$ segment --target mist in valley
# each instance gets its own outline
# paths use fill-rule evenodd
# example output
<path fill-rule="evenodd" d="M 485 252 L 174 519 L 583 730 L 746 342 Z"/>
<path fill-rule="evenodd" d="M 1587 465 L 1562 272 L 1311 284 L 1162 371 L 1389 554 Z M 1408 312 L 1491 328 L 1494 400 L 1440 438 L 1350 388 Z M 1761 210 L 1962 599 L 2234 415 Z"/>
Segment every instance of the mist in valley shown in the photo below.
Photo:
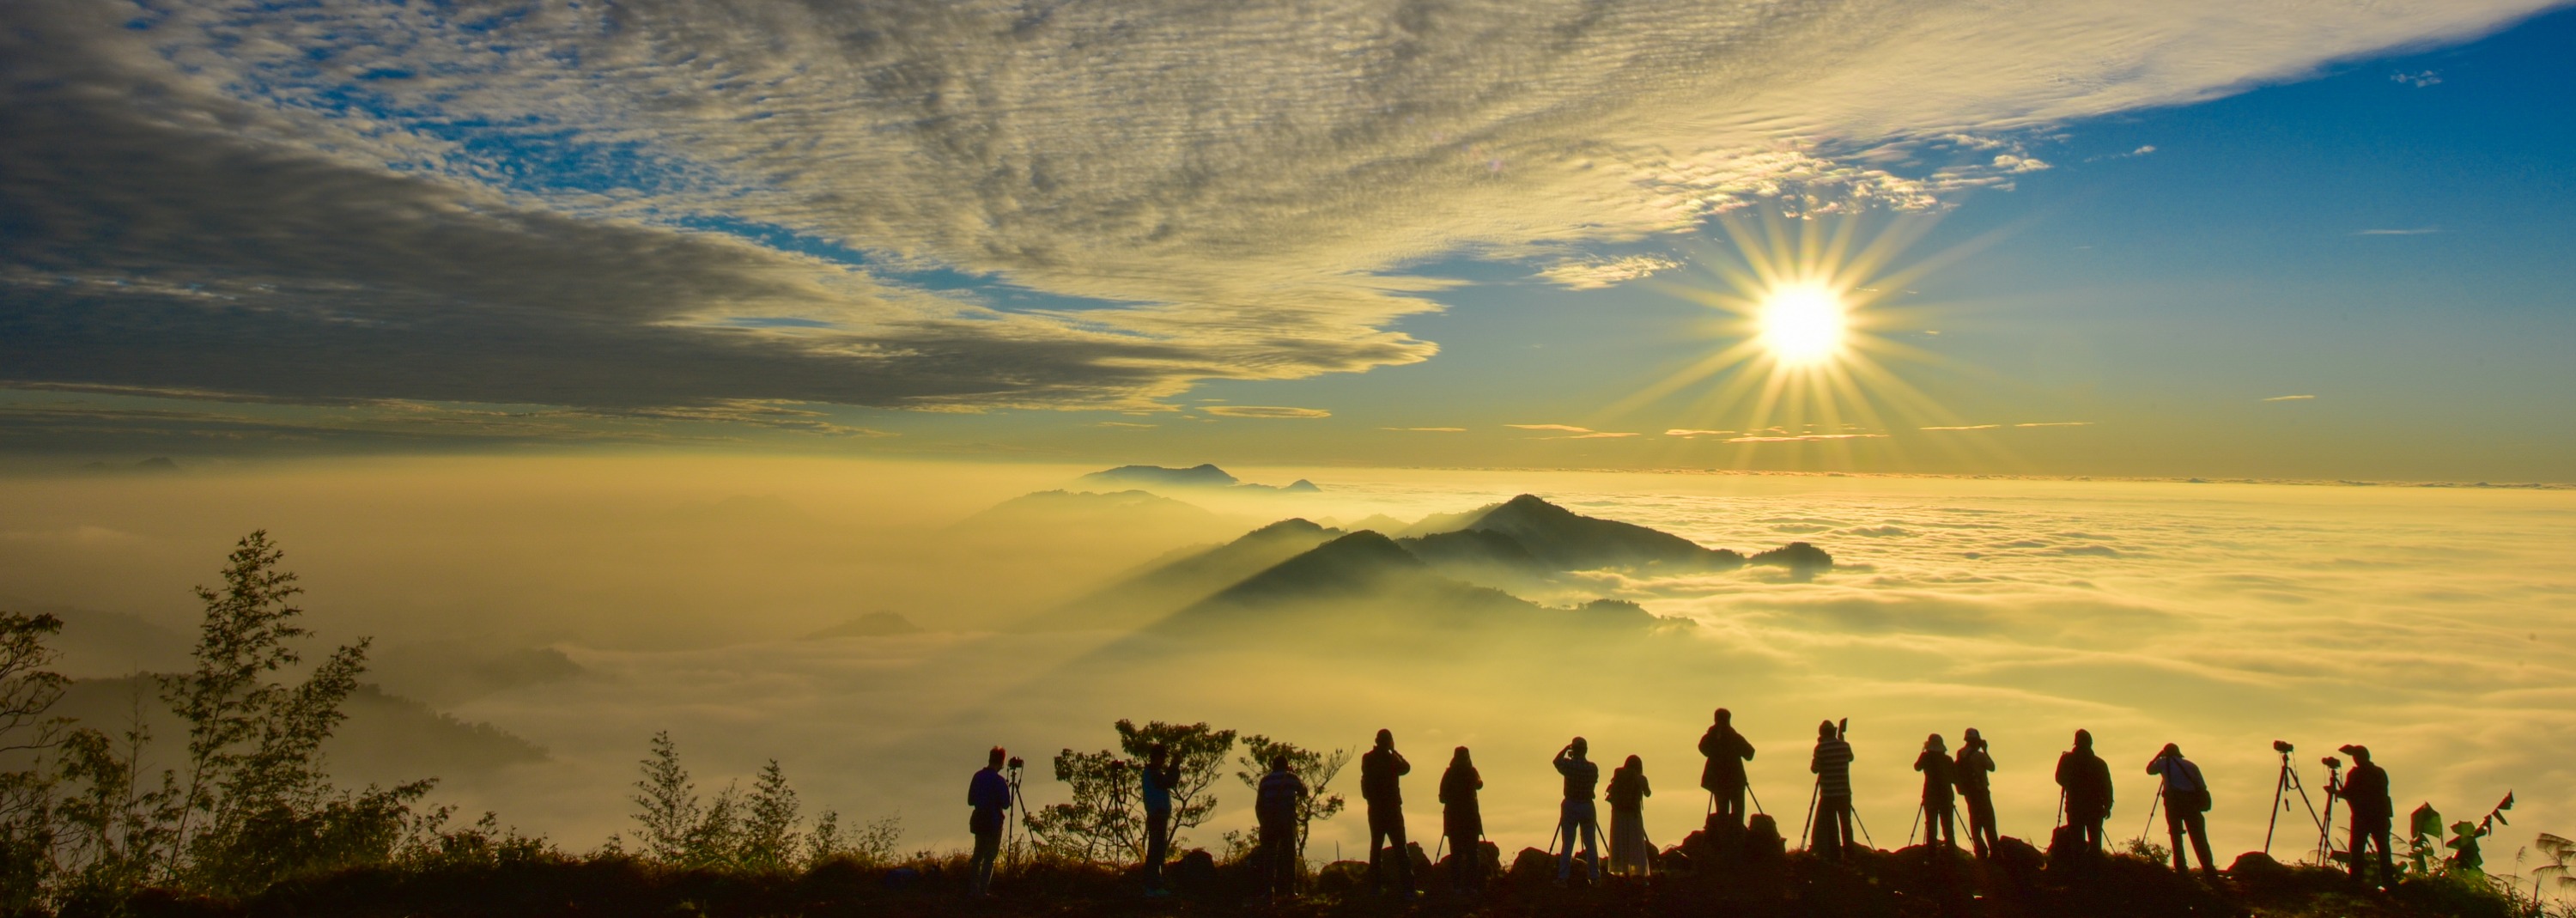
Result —
<path fill-rule="evenodd" d="M 1384 726 L 1418 767 L 1408 786 L 1418 839 L 1437 824 L 1431 777 L 1452 746 L 1470 745 L 1484 774 L 1487 834 L 1508 849 L 1543 845 L 1556 810 L 1550 754 L 1579 734 L 1605 759 L 1640 754 L 1658 793 L 1645 810 L 1649 836 L 1670 845 L 1701 820 L 1694 741 L 1721 704 L 1755 745 L 1753 792 L 1787 826 L 1804 811 L 1815 722 L 1850 717 L 1859 812 L 1882 847 L 1903 842 L 1920 778 L 1906 767 L 1926 735 L 1979 727 L 2000 763 L 1994 787 L 2005 835 L 2044 836 L 2057 800 L 2048 769 L 2076 727 L 2092 729 L 2121 782 L 2113 834 L 2135 835 L 2155 788 L 2142 766 L 2163 742 L 2178 742 L 2214 781 L 2213 839 L 2223 855 L 2260 847 L 2278 762 L 2269 741 L 2294 740 L 2313 786 L 2316 754 L 2367 742 L 2393 775 L 2398 803 L 2470 813 L 2517 789 L 2516 823 L 2563 832 L 2576 732 L 2569 650 L 2576 576 L 2557 555 L 2576 533 L 2576 492 L 2143 482 L 1229 467 L 1239 483 L 1089 477 L 1098 467 L 685 457 L 350 460 L 246 465 L 152 476 L 33 475 L 0 483 L 0 607 L 63 617 L 61 670 L 78 679 L 64 711 L 112 730 L 153 701 L 136 674 L 184 668 L 198 609 L 188 587 L 211 580 L 234 538 L 263 527 L 285 550 L 320 642 L 375 638 L 369 681 L 329 754 L 343 784 L 440 777 L 433 798 L 584 850 L 630 829 L 627 798 L 648 736 L 667 729 L 703 788 L 744 780 L 775 757 L 809 804 L 861 820 L 901 815 L 907 849 L 965 845 L 964 780 L 994 744 L 1030 759 L 1029 804 L 1062 799 L 1044 764 L 1057 750 L 1111 748 L 1113 720 L 1203 722 L 1318 748 L 1355 748 Z M 1501 541 L 1453 526 L 1507 512 L 1632 553 L 1598 558 L 1550 548 L 1535 528 Z M 1250 794 L 1226 780 L 1217 813 L 1184 846 L 1251 826 Z M 1356 814 L 1316 826 L 1312 859 L 1365 846 Z M 1566 518 L 1621 521 L 1679 537 L 1670 542 L 1570 526 Z M 2302 854 L 2315 836 L 2293 812 L 2274 853 Z M 1831 555 L 1831 567 L 1761 556 L 1794 541 Z"/>

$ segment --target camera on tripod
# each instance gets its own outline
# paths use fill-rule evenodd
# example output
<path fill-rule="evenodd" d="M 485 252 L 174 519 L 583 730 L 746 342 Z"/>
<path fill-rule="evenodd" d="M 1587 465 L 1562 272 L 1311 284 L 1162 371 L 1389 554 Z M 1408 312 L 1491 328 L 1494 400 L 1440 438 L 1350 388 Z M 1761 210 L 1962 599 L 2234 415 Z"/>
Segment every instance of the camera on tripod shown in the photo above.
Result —
<path fill-rule="evenodd" d="M 1018 770 L 1024 768 L 1025 764 L 1024 759 L 1017 757 L 1011 757 L 1007 763 L 1007 767 L 1012 770 Z"/>
<path fill-rule="evenodd" d="M 2271 747 L 2277 752 L 2285 755 L 2294 752 L 2294 746 L 2290 742 L 2282 740 L 2274 740 Z"/>

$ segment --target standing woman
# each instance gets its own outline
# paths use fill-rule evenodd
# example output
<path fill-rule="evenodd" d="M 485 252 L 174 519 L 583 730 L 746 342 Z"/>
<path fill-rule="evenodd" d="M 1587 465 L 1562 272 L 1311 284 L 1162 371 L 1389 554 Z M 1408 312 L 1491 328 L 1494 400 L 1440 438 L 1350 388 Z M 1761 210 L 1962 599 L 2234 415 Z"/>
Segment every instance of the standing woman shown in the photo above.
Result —
<path fill-rule="evenodd" d="M 1643 876 L 1650 872 L 1650 851 L 1642 820 L 1643 799 L 1652 794 L 1639 757 L 1631 754 L 1620 768 L 1615 769 L 1605 795 L 1611 806 L 1611 870 L 1624 875 Z"/>
<path fill-rule="evenodd" d="M 1440 781 L 1438 799 L 1443 805 L 1443 831 L 1452 853 L 1449 870 L 1453 888 L 1460 892 L 1473 892 L 1482 888 L 1485 863 L 1481 842 L 1482 824 L 1478 797 L 1483 784 L 1480 775 L 1472 763 L 1468 747 L 1458 746 Z"/>

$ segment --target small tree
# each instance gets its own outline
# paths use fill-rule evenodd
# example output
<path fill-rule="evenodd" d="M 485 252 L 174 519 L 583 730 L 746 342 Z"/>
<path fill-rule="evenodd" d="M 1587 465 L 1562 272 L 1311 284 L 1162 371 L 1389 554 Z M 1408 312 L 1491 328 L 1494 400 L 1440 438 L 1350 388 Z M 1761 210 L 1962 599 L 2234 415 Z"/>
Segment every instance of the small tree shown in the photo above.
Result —
<path fill-rule="evenodd" d="M 1094 862 L 1119 861 L 1143 857 L 1146 837 L 1141 791 L 1141 765 L 1113 751 L 1078 753 L 1066 748 L 1053 759 L 1055 777 L 1072 788 L 1073 800 L 1024 814 L 1023 821 L 1043 853 Z M 1188 725 L 1152 722 L 1140 727 L 1125 719 L 1114 724 L 1123 752 L 1137 761 L 1146 758 L 1153 746 L 1162 745 L 1181 775 L 1171 792 L 1174 841 L 1177 845 L 1184 830 L 1202 825 L 1214 811 L 1218 801 L 1208 788 L 1218 777 L 1237 736 L 1234 730 L 1215 730 L 1204 722 Z"/>
<path fill-rule="evenodd" d="M 795 791 L 787 785 L 778 761 L 772 758 L 764 766 L 745 805 L 738 846 L 741 866 L 755 871 L 772 872 L 791 869 L 795 864 L 800 833 L 795 830 L 799 820 L 799 803 Z"/>
<path fill-rule="evenodd" d="M 69 681 L 48 669 L 57 655 L 45 640 L 60 631 L 61 621 L 53 616 L 0 612 L 0 756 L 41 753 L 55 744 L 60 723 L 45 716 L 64 691 Z M 32 912 L 49 869 L 54 837 L 50 800 L 51 780 L 40 763 L 32 763 L 25 769 L 0 772 L 0 913 Z"/>
<path fill-rule="evenodd" d="M 1298 804 L 1296 851 L 1298 858 L 1303 859 L 1312 822 L 1329 820 L 1343 811 L 1346 802 L 1342 796 L 1328 792 L 1332 781 L 1354 756 L 1349 748 L 1319 752 L 1261 735 L 1253 735 L 1242 740 L 1246 751 L 1239 760 L 1245 770 L 1235 773 L 1239 780 L 1257 791 L 1261 777 L 1269 771 L 1271 759 L 1285 754 L 1291 767 L 1307 785 L 1310 794 Z"/>
<path fill-rule="evenodd" d="M 633 817 L 638 824 L 639 854 L 652 861 L 679 862 L 688 846 L 690 833 L 701 822 L 701 806 L 689 774 L 679 762 L 675 745 L 667 731 L 657 731 L 649 742 L 648 756 L 640 763 L 642 776 L 634 785 L 638 793 L 630 799 L 639 807 Z"/>
<path fill-rule="evenodd" d="M 801 804 L 777 760 L 769 760 L 755 777 L 753 788 L 747 795 L 731 783 L 711 801 L 701 799 L 666 730 L 652 736 L 632 798 L 641 858 L 660 863 L 694 869 L 733 869 L 768 872 L 793 870 L 836 857 L 853 857 L 872 864 L 891 860 L 901 834 L 899 817 L 889 817 L 865 826 L 855 838 L 842 838 L 836 811 L 820 813 L 810 831 L 802 830 Z"/>
<path fill-rule="evenodd" d="M 283 554 L 260 529 L 240 540 L 224 568 L 221 592 L 201 586 L 194 591 L 206 608 L 191 672 L 159 679 L 163 699 L 190 726 L 184 777 L 177 777 L 163 870 L 189 886 L 224 893 L 250 893 L 292 873 L 386 860 L 405 834 L 412 804 L 434 783 L 428 780 L 352 793 L 336 791 L 327 780 L 320 748 L 346 716 L 341 707 L 364 671 L 367 640 L 338 648 L 292 688 L 269 678 L 302 659 L 293 642 L 310 634 L 292 621 L 303 611 L 289 603 L 301 591 L 295 574 L 279 569 Z"/>

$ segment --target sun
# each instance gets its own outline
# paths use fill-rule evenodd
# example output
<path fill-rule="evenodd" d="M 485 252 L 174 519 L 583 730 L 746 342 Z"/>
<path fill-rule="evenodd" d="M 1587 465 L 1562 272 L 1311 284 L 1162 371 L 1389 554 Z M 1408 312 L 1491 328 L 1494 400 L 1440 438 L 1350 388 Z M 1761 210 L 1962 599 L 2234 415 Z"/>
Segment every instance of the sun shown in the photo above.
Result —
<path fill-rule="evenodd" d="M 1832 361 L 1843 352 L 1849 324 L 1847 307 L 1838 291 L 1821 282 L 1802 282 L 1773 287 L 1760 298 L 1757 319 L 1760 343 L 1771 358 L 1786 367 L 1812 367 Z"/>

